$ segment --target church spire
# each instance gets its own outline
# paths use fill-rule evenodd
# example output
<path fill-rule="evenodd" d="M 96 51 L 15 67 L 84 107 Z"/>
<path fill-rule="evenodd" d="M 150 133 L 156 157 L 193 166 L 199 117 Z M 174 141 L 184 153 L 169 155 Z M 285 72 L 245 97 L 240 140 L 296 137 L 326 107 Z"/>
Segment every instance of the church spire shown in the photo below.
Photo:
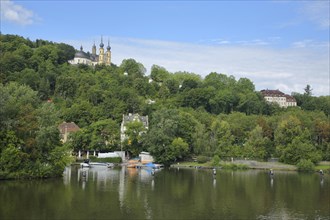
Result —
<path fill-rule="evenodd" d="M 104 64 L 104 60 L 105 62 L 104 57 L 104 50 L 103 46 L 104 48 L 103 40 L 103 36 L 101 36 L 100 50 L 99 48 L 100 51 L 98 61 L 99 64 Z"/>
<path fill-rule="evenodd" d="M 96 48 L 95 41 L 94 39 L 94 43 L 92 47 L 92 55 L 96 55 Z"/>
<path fill-rule="evenodd" d="M 103 48 L 104 47 L 103 40 L 103 36 L 101 36 L 101 40 L 100 47 Z"/>
<path fill-rule="evenodd" d="M 111 47 L 110 46 L 110 42 L 108 38 L 108 43 L 107 50 L 110 51 Z"/>

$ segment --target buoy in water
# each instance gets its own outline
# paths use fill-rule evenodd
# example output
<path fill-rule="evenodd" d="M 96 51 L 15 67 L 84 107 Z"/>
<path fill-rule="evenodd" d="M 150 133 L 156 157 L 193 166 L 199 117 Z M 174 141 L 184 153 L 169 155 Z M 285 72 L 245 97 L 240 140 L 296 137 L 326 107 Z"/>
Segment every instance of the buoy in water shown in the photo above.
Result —
<path fill-rule="evenodd" d="M 273 176 L 274 175 L 274 171 L 271 169 L 270 168 L 269 175 Z"/>

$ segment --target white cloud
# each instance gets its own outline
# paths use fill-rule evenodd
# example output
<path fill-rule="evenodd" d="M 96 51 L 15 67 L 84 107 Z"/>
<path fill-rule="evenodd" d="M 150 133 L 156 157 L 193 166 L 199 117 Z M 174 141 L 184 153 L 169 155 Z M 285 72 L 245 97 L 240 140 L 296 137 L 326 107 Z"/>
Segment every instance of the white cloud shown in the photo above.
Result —
<path fill-rule="evenodd" d="M 260 39 L 244 40 L 240 40 L 232 41 L 225 39 L 207 39 L 199 40 L 199 42 L 197 43 L 212 45 L 232 45 L 251 46 L 263 46 L 273 44 L 277 42 L 281 38 L 276 36 L 277 37 L 270 37 L 266 39 Z"/>
<path fill-rule="evenodd" d="M 302 13 L 310 20 L 316 23 L 320 28 L 324 29 L 328 29 L 330 26 L 330 5 L 329 0 L 325 0 L 321 1 L 320 0 L 318 1 L 307 1 L 304 5 L 302 9 Z"/>
<path fill-rule="evenodd" d="M 330 43 L 328 42 L 317 42 L 313 40 L 307 39 L 306 40 L 298 41 L 292 43 L 292 46 L 296 48 L 308 48 L 306 47 L 313 48 L 329 48 Z"/>
<path fill-rule="evenodd" d="M 10 0 L 1 0 L 1 19 L 7 20 L 7 21 L 15 23 L 22 25 L 29 25 L 34 23 L 37 19 L 37 17 L 32 11 L 25 8 L 15 3 Z"/>
<path fill-rule="evenodd" d="M 162 66 L 171 72 L 184 71 L 196 73 L 204 77 L 212 72 L 224 73 L 228 75 L 233 75 L 237 79 L 244 77 L 251 79 L 259 90 L 267 88 L 270 89 L 279 89 L 286 93 L 297 92 L 303 93 L 303 89 L 308 84 L 312 85 L 314 95 L 329 95 L 329 44 L 318 47 L 306 47 L 282 49 L 276 49 L 268 47 L 259 46 L 223 45 L 206 45 L 150 40 L 123 38 L 111 38 L 113 63 L 120 65 L 123 59 L 132 58 L 140 62 L 150 71 L 151 66 L 154 64 Z M 85 41 L 65 41 L 78 49 L 82 43 L 86 51 L 90 50 L 94 40 L 89 40 Z"/>

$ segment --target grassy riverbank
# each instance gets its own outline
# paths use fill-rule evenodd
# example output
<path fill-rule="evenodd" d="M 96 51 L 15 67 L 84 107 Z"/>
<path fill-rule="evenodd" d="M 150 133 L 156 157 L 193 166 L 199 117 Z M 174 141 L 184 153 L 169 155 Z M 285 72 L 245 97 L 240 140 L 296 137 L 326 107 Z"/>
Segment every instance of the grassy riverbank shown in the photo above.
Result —
<path fill-rule="evenodd" d="M 330 161 L 323 161 L 319 163 L 315 168 L 315 170 L 320 171 L 318 170 L 323 170 L 325 172 L 330 173 Z"/>
<path fill-rule="evenodd" d="M 216 168 L 225 169 L 231 169 L 235 170 L 242 169 L 256 169 L 267 170 L 271 169 L 275 170 L 292 171 L 297 171 L 298 169 L 296 166 L 282 163 L 278 162 L 262 162 L 250 160 L 236 160 L 238 161 L 230 162 L 220 162 L 219 166 L 216 166 Z M 195 168 L 196 167 L 200 168 L 209 169 L 214 168 L 214 167 L 211 162 L 202 163 L 194 162 L 181 162 L 176 164 L 172 164 L 171 167 Z M 330 173 L 330 162 L 321 162 L 316 166 L 315 167 L 315 171 L 318 171 L 322 169 L 325 173 Z"/>

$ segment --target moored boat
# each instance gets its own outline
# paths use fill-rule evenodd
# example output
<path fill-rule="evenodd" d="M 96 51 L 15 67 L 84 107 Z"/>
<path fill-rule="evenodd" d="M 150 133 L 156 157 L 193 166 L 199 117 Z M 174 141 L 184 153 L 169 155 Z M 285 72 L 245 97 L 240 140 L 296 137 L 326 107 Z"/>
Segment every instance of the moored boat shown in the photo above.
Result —
<path fill-rule="evenodd" d="M 85 159 L 87 160 L 84 160 L 84 162 L 80 163 L 81 168 L 82 167 L 86 167 L 84 168 L 90 167 L 89 160 L 90 159 Z"/>

